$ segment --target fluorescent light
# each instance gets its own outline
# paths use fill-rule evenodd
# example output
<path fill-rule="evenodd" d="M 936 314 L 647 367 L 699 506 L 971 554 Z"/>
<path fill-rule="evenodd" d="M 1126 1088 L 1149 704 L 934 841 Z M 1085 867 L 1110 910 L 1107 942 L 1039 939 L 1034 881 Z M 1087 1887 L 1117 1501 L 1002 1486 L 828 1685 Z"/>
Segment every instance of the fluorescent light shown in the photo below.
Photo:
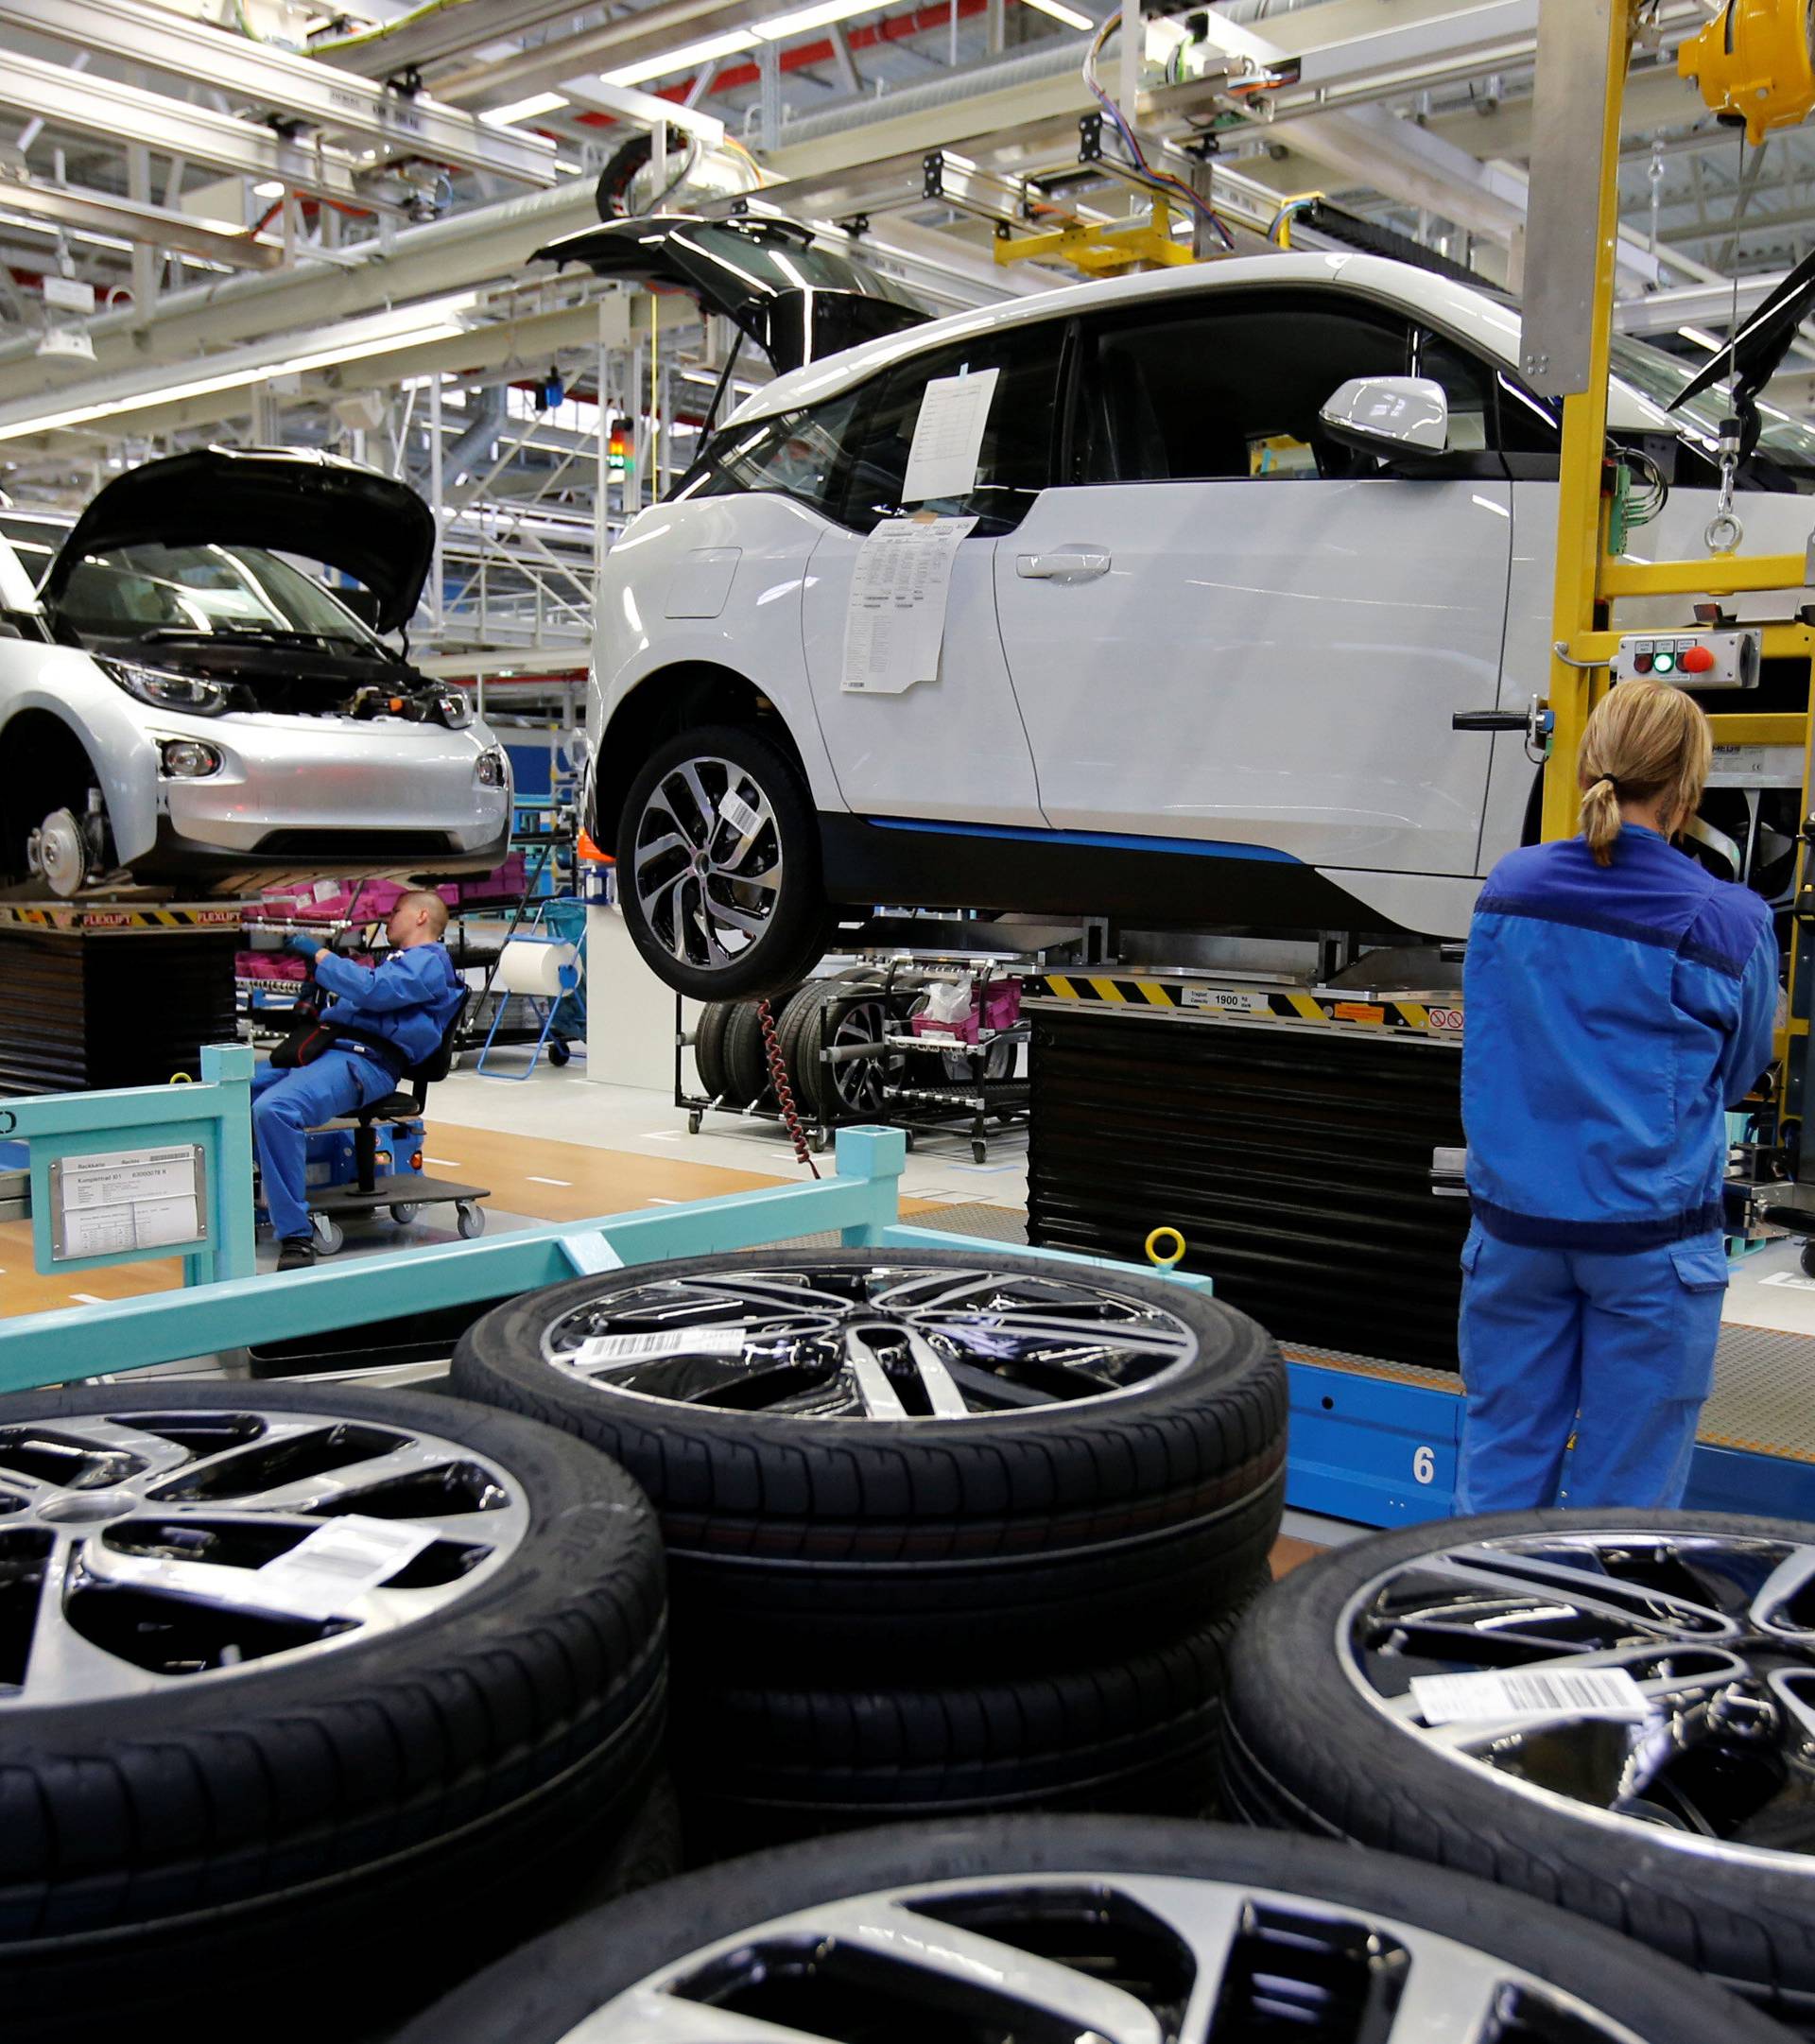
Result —
<path fill-rule="evenodd" d="M 268 180 L 254 184 L 252 188 L 253 196 L 265 199 L 270 200 L 283 199 L 285 195 L 285 187 L 281 180 Z"/>
<path fill-rule="evenodd" d="M 759 38 L 750 29 L 736 29 L 682 46 L 658 57 L 640 61 L 603 74 L 609 85 L 634 85 L 676 71 L 693 68 L 727 56 L 747 52 L 758 47 Z"/>
<path fill-rule="evenodd" d="M 482 112 L 478 117 L 486 124 L 499 127 L 510 125 L 555 112 L 567 104 L 564 95 L 555 91 L 545 91 L 502 107 Z"/>
<path fill-rule="evenodd" d="M 1722 352 L 1729 344 L 1697 326 L 1685 325 L 1677 329 L 1679 336 L 1713 353 Z"/>
<path fill-rule="evenodd" d="M 0 441 L 23 438 L 258 384 L 268 380 L 303 373 L 465 334 L 469 330 L 456 319 L 431 317 L 353 344 L 343 342 L 278 361 L 251 365 L 0 424 Z M 476 294 L 469 293 L 445 303 L 464 303 Z"/>
<path fill-rule="evenodd" d="M 885 0 L 819 0 L 819 4 L 808 6 L 762 20 L 752 25 L 752 32 L 763 42 L 780 41 L 809 30 L 833 25 L 861 13 L 879 10 Z"/>
<path fill-rule="evenodd" d="M 1023 0 L 1026 4 L 1076 30 L 1082 31 L 1098 29 L 1099 24 L 1078 10 L 1063 4 L 1061 0 Z"/>

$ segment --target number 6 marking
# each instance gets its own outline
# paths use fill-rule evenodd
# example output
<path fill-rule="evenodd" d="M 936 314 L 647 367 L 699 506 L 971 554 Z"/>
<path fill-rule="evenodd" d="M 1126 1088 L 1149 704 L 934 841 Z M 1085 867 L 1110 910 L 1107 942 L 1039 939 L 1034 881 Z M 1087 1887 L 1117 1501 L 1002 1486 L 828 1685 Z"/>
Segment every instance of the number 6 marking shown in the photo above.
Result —
<path fill-rule="evenodd" d="M 1413 1460 L 1413 1472 L 1416 1481 L 1422 1485 L 1428 1485 L 1434 1481 L 1435 1467 L 1433 1448 L 1428 1446 L 1420 1446 L 1415 1450 Z"/>

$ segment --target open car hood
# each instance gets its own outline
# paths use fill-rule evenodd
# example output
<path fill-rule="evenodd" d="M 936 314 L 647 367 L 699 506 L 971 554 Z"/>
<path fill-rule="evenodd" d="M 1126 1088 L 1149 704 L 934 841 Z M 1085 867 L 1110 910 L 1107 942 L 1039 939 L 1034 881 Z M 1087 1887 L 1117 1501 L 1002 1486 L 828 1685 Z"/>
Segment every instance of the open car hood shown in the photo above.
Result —
<path fill-rule="evenodd" d="M 316 450 L 211 448 L 187 452 L 142 464 L 107 484 L 86 508 L 52 564 L 43 594 L 53 607 L 83 555 L 133 544 L 201 545 L 233 543 L 296 556 L 351 575 L 370 590 L 374 600 L 366 621 L 381 633 L 400 628 L 413 615 L 433 560 L 435 529 L 430 509 L 412 488 L 373 470 Z"/>
<path fill-rule="evenodd" d="M 810 231 L 794 222 L 767 217 L 717 219 L 672 214 L 612 221 L 563 237 L 534 251 L 536 259 L 584 264 L 597 276 L 682 288 L 707 312 L 728 315 L 763 350 L 779 374 L 856 344 L 922 323 L 928 316 L 866 265 L 846 253 L 821 246 Z"/>

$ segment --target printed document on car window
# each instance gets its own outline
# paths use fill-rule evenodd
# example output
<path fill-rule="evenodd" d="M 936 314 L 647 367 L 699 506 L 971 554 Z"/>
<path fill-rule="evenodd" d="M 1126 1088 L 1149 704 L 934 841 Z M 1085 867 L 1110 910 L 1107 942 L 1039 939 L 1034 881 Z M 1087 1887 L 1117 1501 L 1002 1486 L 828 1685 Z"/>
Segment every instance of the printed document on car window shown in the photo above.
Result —
<path fill-rule="evenodd" d="M 903 504 L 966 496 L 976 486 L 981 446 L 999 372 L 994 368 L 930 381 L 925 386 L 902 489 Z"/>
<path fill-rule="evenodd" d="M 937 678 L 953 563 L 959 542 L 975 528 L 976 518 L 920 518 L 885 519 L 863 542 L 855 563 L 846 617 L 841 687 L 845 692 L 900 694 L 917 683 Z"/>

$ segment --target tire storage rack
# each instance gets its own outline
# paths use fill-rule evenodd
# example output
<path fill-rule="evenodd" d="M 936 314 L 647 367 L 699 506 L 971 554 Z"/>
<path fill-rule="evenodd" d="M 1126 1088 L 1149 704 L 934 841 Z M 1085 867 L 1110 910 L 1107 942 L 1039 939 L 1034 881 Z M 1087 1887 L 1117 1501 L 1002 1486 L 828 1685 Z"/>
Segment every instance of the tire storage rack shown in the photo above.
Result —
<path fill-rule="evenodd" d="M 1028 1123 L 1031 1091 L 1020 1055 L 1031 1033 L 1027 1024 L 980 1032 L 978 1042 L 913 1034 L 910 1022 L 930 983 L 970 981 L 981 991 L 1018 974 L 993 958 L 961 962 L 877 957 L 813 980 L 770 1003 L 784 1066 L 811 1151 L 822 1154 L 838 1127 L 884 1123 L 913 1132 L 959 1128 L 968 1136 L 975 1163 L 986 1163 L 991 1135 Z M 785 1121 L 770 1075 L 755 1001 L 709 1003 L 689 1037 L 680 997 L 676 999 L 674 1104 L 687 1114 L 689 1133 L 698 1135 L 708 1113 Z M 683 1053 L 691 1047 L 700 1089 L 688 1090 Z"/>
<path fill-rule="evenodd" d="M 1694 1515 L 1529 1515 L 1415 1527 L 1334 1550 L 1266 1587 L 1286 1469 L 1287 1371 L 1271 1337 L 1197 1278 L 936 1234 L 890 1221 L 904 1144 L 883 1130 L 844 1134 L 838 1177 L 333 1271 L 240 1281 L 1 1324 L 0 1400 L 0 1554 L 9 1573 L 0 1654 L 0 1966 L 9 2044 L 82 2044 L 108 2030 L 194 2044 L 300 2040 L 338 2033 L 418 2044 L 553 2044 L 578 2036 L 767 2038 L 1307 2038 L 1349 2044 L 1782 2044 L 1815 2014 L 1815 1546 L 1806 1523 Z M 426 1305 L 467 1303 L 448 1389 L 150 1379 L 45 1389 L 107 1355 L 172 1361 L 202 1333 L 223 1346 Z M 1616 1674 L 1640 1698 L 1631 1723 L 1590 1708 Z M 1416 1685 L 1460 1674 L 1489 1689 L 1439 1708 Z M 1509 1722 L 1516 1676 L 1552 1701 Z"/>

